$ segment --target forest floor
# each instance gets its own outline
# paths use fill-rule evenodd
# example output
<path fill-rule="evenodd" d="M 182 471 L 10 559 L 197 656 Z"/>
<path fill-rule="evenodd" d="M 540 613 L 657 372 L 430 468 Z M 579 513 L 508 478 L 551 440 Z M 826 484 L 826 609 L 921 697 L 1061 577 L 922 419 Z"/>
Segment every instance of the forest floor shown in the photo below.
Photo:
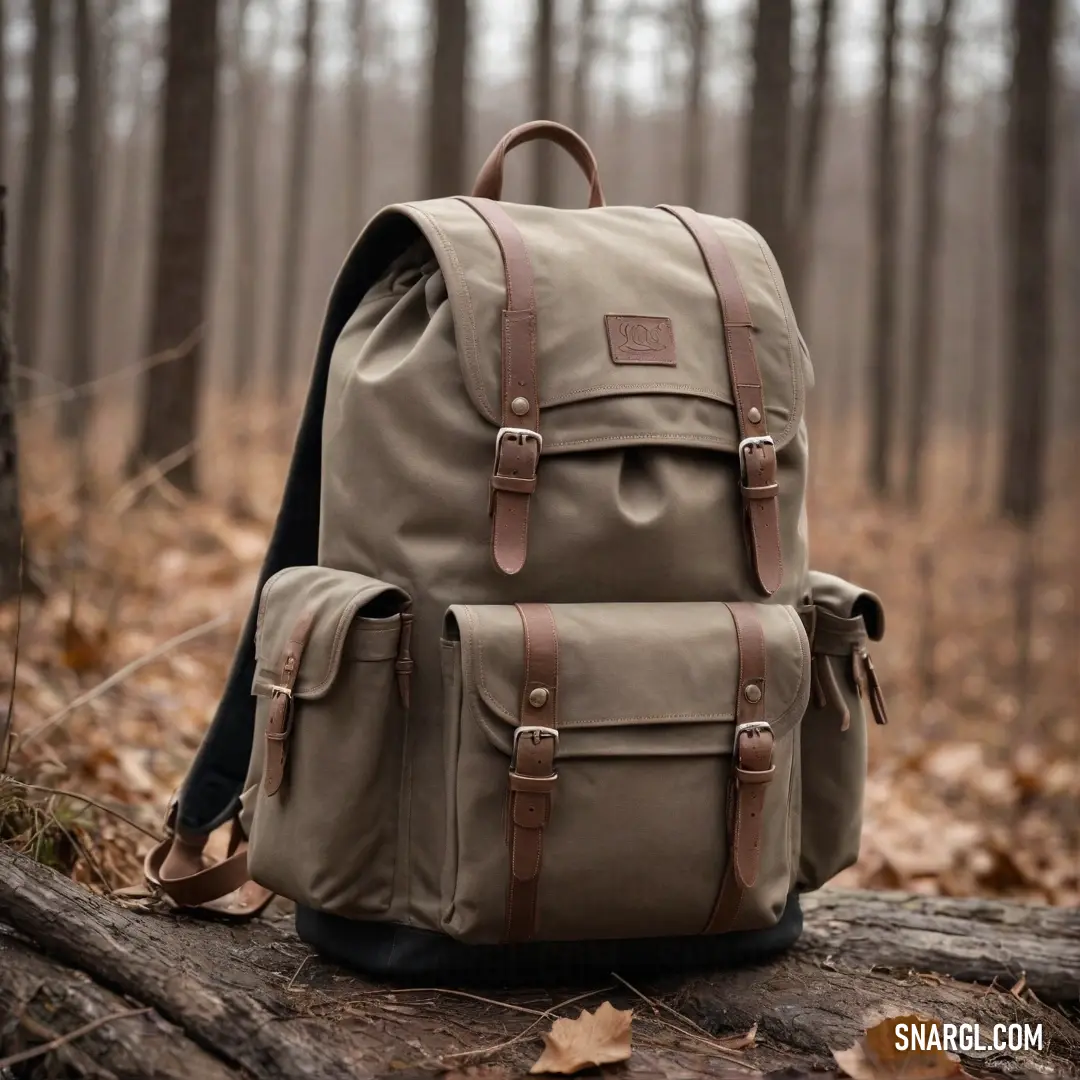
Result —
<path fill-rule="evenodd" d="M 860 861 L 835 882 L 840 886 L 895 888 L 946 896 L 988 896 L 1080 906 L 1080 544 L 1080 500 L 1053 506 L 1048 520 L 1033 538 L 992 518 L 986 507 L 947 494 L 922 517 L 868 500 L 853 503 L 857 480 L 849 466 L 825 471 L 832 447 L 816 452 L 809 539 L 815 568 L 842 574 L 881 595 L 886 609 L 886 637 L 873 654 L 885 687 L 892 723 L 872 730 L 864 842 Z M 117 481 L 121 439 L 94 438 L 97 478 L 83 507 L 75 497 L 73 454 L 58 445 L 43 415 L 24 422 L 23 463 L 27 550 L 34 569 L 48 584 L 44 600 L 27 596 L 22 607 L 14 714 L 15 746 L 10 772 L 24 782 L 89 796 L 156 832 L 164 805 L 186 771 L 215 705 L 257 576 L 287 464 L 282 424 L 253 437 L 244 462 L 212 441 L 201 450 L 207 496 L 191 501 L 154 477 Z M 72 799 L 51 799 L 47 809 L 70 835 L 55 858 L 87 885 L 114 886 L 138 877 L 138 854 L 148 838 L 118 819 Z M 1024 663 L 1017 630 L 1017 580 L 1032 579 L 1028 660 Z M 16 604 L 0 608 L 0 640 L 10 659 L 16 636 Z M 229 513 L 230 491 L 239 485 L 251 516 Z M 10 694 L 11 663 L 0 666 L 0 694 Z M 943 451 L 937 459 L 947 468 L 955 459 Z M 19 827 L 0 815 L 0 831 Z M 155 495 L 145 502 L 136 497 L 149 486 Z"/>
<path fill-rule="evenodd" d="M 286 440 L 294 415 L 253 436 L 243 456 L 212 437 L 199 444 L 207 494 L 188 499 L 154 475 L 121 479 L 122 439 L 106 418 L 95 448 L 89 498 L 76 498 L 77 455 L 56 441 L 44 415 L 30 415 L 21 432 L 27 564 L 44 597 L 27 588 L 22 604 L 0 607 L 0 701 L 13 694 L 15 739 L 6 781 L 0 779 L 0 839 L 98 894 L 141 880 L 141 859 L 214 711 L 261 562 L 287 465 Z M 956 496 L 948 447 L 935 457 L 935 483 L 944 493 L 921 514 L 854 496 L 861 488 L 849 448 L 817 448 L 809 521 L 813 564 L 879 592 L 886 610 L 886 639 L 873 651 L 891 714 L 888 727 L 873 727 L 863 846 L 860 861 L 831 884 L 839 888 L 898 889 L 932 896 L 997 898 L 1067 907 L 1080 906 L 1080 548 L 1077 539 L 1080 505 L 1074 485 L 1032 536 L 994 519 L 985 502 Z M 16 639 L 19 657 L 14 691 L 11 684 Z M 835 469 L 821 467 L 836 449 Z M 244 492 L 239 513 L 233 490 Z"/>

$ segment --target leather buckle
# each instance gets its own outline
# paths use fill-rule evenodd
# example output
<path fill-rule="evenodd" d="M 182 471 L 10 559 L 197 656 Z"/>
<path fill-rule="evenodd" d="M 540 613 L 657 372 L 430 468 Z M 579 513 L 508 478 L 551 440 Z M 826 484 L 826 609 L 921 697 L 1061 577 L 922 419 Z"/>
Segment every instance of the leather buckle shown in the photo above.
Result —
<path fill-rule="evenodd" d="M 739 755 L 740 739 L 741 735 L 745 734 L 752 735 L 760 733 L 765 733 L 772 734 L 772 729 L 769 721 L 749 721 L 736 726 L 734 734 L 733 747 L 733 753 L 737 758 Z"/>
<path fill-rule="evenodd" d="M 767 434 L 762 436 L 753 436 L 742 439 L 738 446 L 738 453 L 740 469 L 740 481 L 742 488 L 753 490 L 747 482 L 749 478 L 748 472 L 746 450 L 758 447 L 767 447 L 772 448 L 775 455 L 774 439 Z"/>
<path fill-rule="evenodd" d="M 520 437 L 523 442 L 534 438 L 538 444 L 538 455 L 543 451 L 543 437 L 539 432 L 529 428 L 507 427 L 500 427 L 497 433 L 495 443 L 496 461 L 498 461 L 502 448 L 502 442 L 507 436 L 514 435 Z"/>
<path fill-rule="evenodd" d="M 555 743 L 554 752 L 557 753 L 559 742 L 559 733 L 557 729 L 541 726 L 522 725 L 515 728 L 512 749 L 510 773 L 515 774 L 521 739 L 527 736 L 531 738 L 535 745 L 545 738 L 552 738 Z M 549 777 L 532 779 L 557 779 L 557 772 L 553 771 Z"/>

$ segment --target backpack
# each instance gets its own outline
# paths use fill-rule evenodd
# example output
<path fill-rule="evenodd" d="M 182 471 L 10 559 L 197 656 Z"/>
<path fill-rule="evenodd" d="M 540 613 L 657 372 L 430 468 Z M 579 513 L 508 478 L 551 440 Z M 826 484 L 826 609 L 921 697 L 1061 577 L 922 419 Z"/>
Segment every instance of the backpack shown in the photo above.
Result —
<path fill-rule="evenodd" d="M 789 947 L 802 933 L 800 894 L 821 886 L 858 859 L 870 716 L 887 721 L 868 645 L 884 635 L 884 610 L 874 593 L 809 566 L 807 522 L 809 355 L 771 249 L 752 226 L 679 207 L 606 206 L 593 152 L 572 129 L 542 120 L 510 130 L 482 166 L 472 195 L 389 205 L 368 223 L 339 271 L 329 302 L 280 509 L 246 624 L 215 716 L 167 816 L 167 838 L 146 857 L 146 878 L 178 906 L 250 918 L 276 894 L 296 902 L 296 933 L 322 953 L 371 976 L 511 981 L 753 963 Z M 506 152 L 541 137 L 571 152 L 589 181 L 589 208 L 563 209 L 499 202 Z M 231 824 L 228 857 L 207 863 L 206 836 Z"/>

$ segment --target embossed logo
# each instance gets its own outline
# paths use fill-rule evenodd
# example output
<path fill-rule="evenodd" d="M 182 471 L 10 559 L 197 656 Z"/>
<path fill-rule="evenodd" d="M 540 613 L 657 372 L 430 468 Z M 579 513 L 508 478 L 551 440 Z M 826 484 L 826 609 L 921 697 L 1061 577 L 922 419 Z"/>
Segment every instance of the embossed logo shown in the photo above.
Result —
<path fill-rule="evenodd" d="M 663 317 L 620 315 L 608 315 L 604 316 L 612 361 L 617 364 L 634 364 L 676 366 L 674 335 L 670 319 Z"/>

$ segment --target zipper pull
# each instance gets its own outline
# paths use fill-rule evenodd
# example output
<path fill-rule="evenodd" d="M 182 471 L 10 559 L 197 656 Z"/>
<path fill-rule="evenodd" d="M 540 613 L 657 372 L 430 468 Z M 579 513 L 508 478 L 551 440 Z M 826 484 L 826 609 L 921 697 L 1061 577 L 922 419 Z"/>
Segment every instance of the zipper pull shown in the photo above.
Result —
<path fill-rule="evenodd" d="M 869 701 L 876 724 L 885 725 L 889 722 L 881 685 L 867 650 L 863 649 L 861 655 L 862 662 L 864 666 L 869 690 Z"/>

